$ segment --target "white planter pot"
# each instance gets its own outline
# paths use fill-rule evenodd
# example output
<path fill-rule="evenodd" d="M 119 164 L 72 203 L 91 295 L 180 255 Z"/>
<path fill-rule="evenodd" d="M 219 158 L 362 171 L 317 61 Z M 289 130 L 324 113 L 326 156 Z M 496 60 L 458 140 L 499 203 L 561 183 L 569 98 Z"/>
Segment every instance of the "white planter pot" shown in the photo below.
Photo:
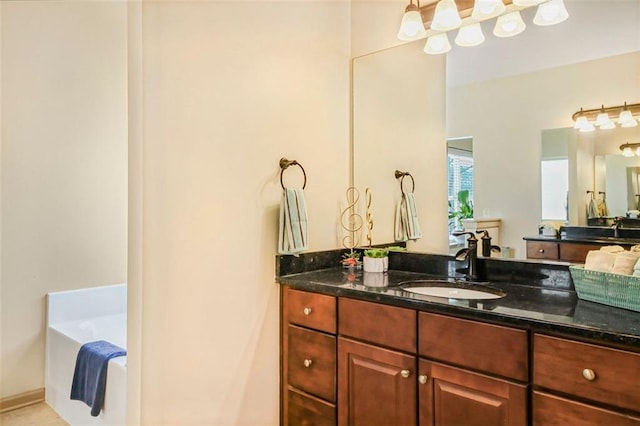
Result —
<path fill-rule="evenodd" d="M 363 270 L 366 272 L 387 272 L 388 268 L 388 257 L 380 258 L 371 258 L 365 256 L 363 259 Z"/>

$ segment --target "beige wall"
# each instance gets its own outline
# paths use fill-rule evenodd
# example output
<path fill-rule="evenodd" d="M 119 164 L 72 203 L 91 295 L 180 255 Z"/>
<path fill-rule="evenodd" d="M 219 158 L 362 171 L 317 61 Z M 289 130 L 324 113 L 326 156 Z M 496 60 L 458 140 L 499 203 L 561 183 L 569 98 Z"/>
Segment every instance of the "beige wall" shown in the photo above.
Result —
<path fill-rule="evenodd" d="M 632 53 L 515 76 L 449 88 L 448 97 L 448 137 L 472 136 L 474 145 L 475 207 L 478 212 L 488 209 L 490 217 L 502 217 L 501 244 L 516 247 L 516 257 L 526 256 L 522 237 L 536 233 L 540 218 L 540 180 L 541 130 L 546 129 L 572 126 L 571 115 L 582 107 L 586 109 L 596 108 L 600 105 L 620 105 L 625 101 L 634 102 L 640 98 L 640 86 L 637 79 L 640 74 L 640 53 Z"/>
<path fill-rule="evenodd" d="M 279 411 L 278 286 L 273 282 L 280 190 L 278 161 L 282 156 L 298 160 L 306 169 L 308 181 L 305 191 L 309 214 L 310 251 L 337 248 L 338 213 L 349 178 L 349 2 L 311 2 L 149 2 L 142 7 L 142 108 L 142 168 L 142 224 L 131 232 L 142 234 L 142 266 L 140 287 L 142 292 L 142 338 L 140 363 L 135 360 L 129 374 L 141 374 L 141 416 L 143 424 L 278 424 Z M 296 168 L 287 171 L 287 177 L 296 180 Z"/>
<path fill-rule="evenodd" d="M 46 292 L 124 282 L 126 278 L 126 197 L 127 193 L 126 150 L 126 8 L 124 3 L 24 1 L 20 2 L 2 2 L 2 221 L 2 271 L 1 393 L 4 397 L 44 386 L 44 328 L 45 296 Z"/>

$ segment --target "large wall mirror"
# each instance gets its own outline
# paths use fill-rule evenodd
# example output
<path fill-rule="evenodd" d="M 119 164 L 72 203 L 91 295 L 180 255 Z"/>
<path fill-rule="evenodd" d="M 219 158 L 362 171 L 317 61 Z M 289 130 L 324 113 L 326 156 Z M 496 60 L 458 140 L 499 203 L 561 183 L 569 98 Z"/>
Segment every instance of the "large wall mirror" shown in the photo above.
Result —
<path fill-rule="evenodd" d="M 620 0 L 607 2 L 564 0 L 571 17 L 563 23 L 552 27 L 537 27 L 531 23 L 533 10 L 524 11 L 523 18 L 528 26 L 524 33 L 509 39 L 495 39 L 489 25 L 482 27 L 488 40 L 481 46 L 466 48 L 456 46 L 445 56 L 429 56 L 422 52 L 423 40 L 353 59 L 353 184 L 362 190 L 373 186 L 374 176 L 384 179 L 386 187 L 379 185 L 373 189 L 374 242 L 387 242 L 392 234 L 394 205 L 398 194 L 392 170 L 405 167 L 414 174 L 417 188 L 431 191 L 422 195 L 419 204 L 421 218 L 432 230 L 425 238 L 436 239 L 417 248 L 442 252 L 448 251 L 446 141 L 470 137 L 473 141 L 474 179 L 473 201 L 475 217 L 501 218 L 500 245 L 512 247 L 515 258 L 526 257 L 524 237 L 535 235 L 542 220 L 542 159 L 556 156 L 576 159 L 568 165 L 567 187 L 572 208 L 567 207 L 569 223 L 581 224 L 587 189 L 598 188 L 599 171 L 609 155 L 620 155 L 619 145 L 625 142 L 640 142 L 636 136 L 614 130 L 609 133 L 580 134 L 572 128 L 572 114 L 581 108 L 585 109 L 640 102 L 640 87 L 637 83 L 640 72 L 640 1 Z M 562 153 L 543 153 L 543 138 L 555 131 L 568 142 Z M 615 190 L 608 189 L 606 196 L 613 214 L 616 201 Z M 364 75 L 378 74 L 376 84 L 362 84 Z M 382 64 L 386 67 L 396 66 L 395 77 L 390 79 L 387 71 L 379 72 Z M 420 127 L 426 121 L 430 126 L 420 134 L 411 134 L 412 127 Z M 367 93 L 370 87 L 379 88 L 376 97 Z M 443 119 L 444 131 L 438 131 L 437 119 Z M 441 84 L 445 94 L 433 99 Z M 606 42 L 600 34 L 607 34 Z"/>

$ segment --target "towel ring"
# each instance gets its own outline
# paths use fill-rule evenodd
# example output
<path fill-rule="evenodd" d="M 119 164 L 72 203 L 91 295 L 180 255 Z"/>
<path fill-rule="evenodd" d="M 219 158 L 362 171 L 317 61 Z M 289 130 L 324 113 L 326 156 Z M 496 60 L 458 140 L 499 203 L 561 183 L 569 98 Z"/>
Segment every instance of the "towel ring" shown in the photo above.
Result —
<path fill-rule="evenodd" d="M 285 170 L 289 167 L 295 165 L 299 166 L 302 171 L 304 178 L 304 182 L 302 188 L 303 189 L 305 189 L 307 180 L 306 173 L 302 165 L 295 160 L 289 160 L 284 157 L 280 159 L 279 164 L 281 169 L 280 176 L 280 180 L 282 188 L 285 189 L 285 187 L 283 181 L 283 175 Z"/>
<path fill-rule="evenodd" d="M 404 172 L 397 170 L 396 170 L 394 174 L 396 179 L 400 179 L 400 185 L 401 191 L 404 195 L 405 192 L 403 188 L 403 181 L 406 176 L 410 176 L 412 183 L 412 189 L 411 193 L 415 192 L 415 182 L 413 176 L 408 172 Z"/>

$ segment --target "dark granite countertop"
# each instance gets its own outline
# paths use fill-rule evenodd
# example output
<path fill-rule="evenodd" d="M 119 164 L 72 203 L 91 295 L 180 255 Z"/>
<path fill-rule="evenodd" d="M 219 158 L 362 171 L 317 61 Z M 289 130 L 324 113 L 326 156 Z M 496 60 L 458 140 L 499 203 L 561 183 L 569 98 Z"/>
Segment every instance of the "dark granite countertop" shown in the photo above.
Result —
<path fill-rule="evenodd" d="M 279 283 L 303 290 L 358 299 L 477 320 L 570 337 L 611 346 L 640 350 L 640 313 L 587 301 L 579 299 L 573 289 L 567 265 L 523 261 L 519 262 L 488 259 L 479 259 L 479 271 L 490 278 L 489 285 L 506 293 L 505 298 L 488 300 L 451 299 L 420 295 L 405 291 L 397 285 L 404 281 L 431 279 L 441 279 L 448 276 L 460 276 L 460 270 L 454 267 L 460 263 L 449 257 L 434 255 L 416 255 L 404 253 L 390 256 L 390 270 L 383 277 L 378 274 L 371 276 L 360 271 L 353 272 L 339 267 L 314 270 L 309 265 L 319 266 L 323 262 L 295 259 L 302 267 L 290 274 L 280 274 L 277 278 Z M 283 267 L 278 263 L 279 272 L 288 272 Z M 411 268 L 418 263 L 423 266 L 419 268 Z M 379 288 L 381 281 L 386 285 Z"/>

